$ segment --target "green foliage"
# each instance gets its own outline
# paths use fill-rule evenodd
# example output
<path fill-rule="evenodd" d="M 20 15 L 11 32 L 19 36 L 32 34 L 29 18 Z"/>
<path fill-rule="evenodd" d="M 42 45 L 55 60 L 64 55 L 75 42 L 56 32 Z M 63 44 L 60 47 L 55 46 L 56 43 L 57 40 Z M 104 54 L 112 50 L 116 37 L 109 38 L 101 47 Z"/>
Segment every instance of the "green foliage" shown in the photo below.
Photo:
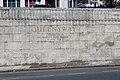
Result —
<path fill-rule="evenodd" d="M 120 1 L 118 1 L 117 4 L 117 6 L 120 6 Z"/>

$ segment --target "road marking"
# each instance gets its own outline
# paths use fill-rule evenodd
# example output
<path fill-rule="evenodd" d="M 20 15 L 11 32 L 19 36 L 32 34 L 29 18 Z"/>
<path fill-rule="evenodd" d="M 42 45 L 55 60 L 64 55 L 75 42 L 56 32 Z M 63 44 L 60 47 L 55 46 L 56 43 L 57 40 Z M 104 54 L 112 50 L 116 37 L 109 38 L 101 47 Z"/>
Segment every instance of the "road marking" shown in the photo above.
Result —
<path fill-rule="evenodd" d="M 80 72 L 76 73 L 76 72 L 64 74 L 54 74 L 56 75 L 51 74 L 47 75 L 35 76 L 22 76 L 18 77 L 20 76 L 16 77 L 8 77 L 0 80 L 10 80 L 23 79 L 28 79 L 33 78 L 31 79 L 36 78 L 40 78 L 49 77 L 62 76 L 67 76 L 76 75 L 80 75 L 84 74 L 82 75 L 89 74 L 94 74 L 101 73 L 105 73 L 109 72 L 107 73 L 112 72 L 116 72 L 120 71 L 119 69 L 115 70 L 108 70 L 95 72 Z"/>
<path fill-rule="evenodd" d="M 105 71 L 101 71 L 104 72 L 115 72 L 120 71 L 120 70 L 109 70 Z"/>
<path fill-rule="evenodd" d="M 15 77 L 9 78 L 11 77 L 2 79 L 3 80 L 10 80 L 23 79 L 29 79 L 33 78 L 31 79 L 36 78 L 34 79 L 38 78 L 51 77 L 56 76 L 54 75 L 46 75 L 42 76 L 29 76 L 25 77 L 27 76 L 19 77 Z"/>
<path fill-rule="evenodd" d="M 69 73 L 66 75 L 75 75 L 84 74 L 88 74 L 85 72 L 81 72 L 83 73 Z"/>

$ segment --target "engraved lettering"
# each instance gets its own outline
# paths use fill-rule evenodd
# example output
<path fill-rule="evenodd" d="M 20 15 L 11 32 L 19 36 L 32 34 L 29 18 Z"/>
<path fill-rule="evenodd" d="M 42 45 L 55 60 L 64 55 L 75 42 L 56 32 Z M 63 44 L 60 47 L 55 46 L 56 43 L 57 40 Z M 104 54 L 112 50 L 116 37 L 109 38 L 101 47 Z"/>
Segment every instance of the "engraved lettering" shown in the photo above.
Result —
<path fill-rule="evenodd" d="M 42 32 L 42 28 L 41 27 L 37 27 L 37 31 L 36 29 L 37 32 Z"/>
<path fill-rule="evenodd" d="M 73 32 L 75 32 L 75 27 L 72 27 Z"/>
<path fill-rule="evenodd" d="M 33 30 L 31 31 L 36 32 L 75 32 L 75 27 L 36 27 L 31 29 Z"/>
<path fill-rule="evenodd" d="M 57 31 L 55 27 L 52 27 L 52 32 L 57 32 Z"/>
<path fill-rule="evenodd" d="M 49 27 L 48 27 L 47 30 L 49 33 L 51 28 Z"/>
<path fill-rule="evenodd" d="M 71 27 L 69 27 L 67 31 L 70 32 L 72 31 Z"/>
<path fill-rule="evenodd" d="M 63 32 L 67 31 L 67 27 L 62 27 Z"/>
<path fill-rule="evenodd" d="M 58 32 L 61 32 L 61 30 L 58 26 Z"/>
<path fill-rule="evenodd" d="M 36 28 L 33 28 L 32 31 L 35 32 L 36 32 Z"/>

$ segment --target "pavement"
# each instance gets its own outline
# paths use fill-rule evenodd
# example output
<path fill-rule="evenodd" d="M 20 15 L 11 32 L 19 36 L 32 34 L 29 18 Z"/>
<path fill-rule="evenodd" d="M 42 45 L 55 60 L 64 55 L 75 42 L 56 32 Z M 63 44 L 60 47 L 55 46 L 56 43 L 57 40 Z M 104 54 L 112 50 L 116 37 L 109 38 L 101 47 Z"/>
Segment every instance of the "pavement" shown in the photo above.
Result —
<path fill-rule="evenodd" d="M 26 70 L 30 69 L 30 68 L 29 64 L 28 66 L 24 66 L 20 65 L 22 66 L 4 66 L 0 67 L 0 72 L 2 72 L 13 71 L 18 70 Z"/>
<path fill-rule="evenodd" d="M 56 69 L 61 69 L 74 68 L 83 68 L 96 67 L 107 67 L 116 66 L 120 66 L 120 65 L 111 64 L 107 65 L 106 64 L 104 65 L 99 64 L 101 65 L 96 64 L 98 65 L 94 64 L 92 65 L 87 65 L 73 66 L 60 66 L 46 67 L 34 67 L 36 68 L 32 67 L 31 69 L 31 65 L 26 65 L 22 66 L 24 65 L 12 66 L 1 66 L 0 68 L 0 72 L 9 72 L 22 71 L 28 71 L 39 70 L 43 70 Z"/>
<path fill-rule="evenodd" d="M 25 71 L 38 70 L 53 69 L 57 69 L 72 68 L 77 68 L 92 67 L 103 67 L 116 66 L 120 66 L 119 62 L 118 64 L 116 64 L 111 61 L 91 61 L 87 63 L 84 62 L 84 64 L 79 64 L 80 62 L 78 64 L 78 60 L 76 65 L 75 63 L 77 62 L 74 62 L 74 65 L 73 62 L 69 62 L 66 64 L 72 64 L 70 65 L 65 65 L 63 62 L 62 65 L 58 63 L 54 64 L 53 63 L 44 65 L 37 64 L 36 66 L 36 64 L 34 65 L 31 64 L 27 65 L 18 65 L 16 66 L 12 65 L 10 66 L 11 65 L 7 66 L 0 66 L 0 72 L 11 72 L 15 71 L 13 72 L 18 71 Z M 52 65 L 54 66 L 51 66 Z"/>
<path fill-rule="evenodd" d="M 120 66 L 113 66 L 111 67 L 99 67 L 83 68 L 74 68 L 62 69 L 58 69 L 44 70 L 40 70 L 28 71 L 8 72 L 4 72 L 0 73 L 0 80 L 120 80 Z"/>

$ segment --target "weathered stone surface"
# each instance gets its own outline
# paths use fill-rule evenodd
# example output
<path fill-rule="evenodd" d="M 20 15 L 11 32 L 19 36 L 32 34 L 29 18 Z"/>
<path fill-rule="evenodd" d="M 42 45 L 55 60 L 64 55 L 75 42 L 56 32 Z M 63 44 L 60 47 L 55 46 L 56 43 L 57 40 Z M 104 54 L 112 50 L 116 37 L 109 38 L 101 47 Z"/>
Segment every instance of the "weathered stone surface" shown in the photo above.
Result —
<path fill-rule="evenodd" d="M 116 9 L 39 9 L 19 8 L 15 9 L 15 8 L 11 9 L 7 8 L 1 8 L 0 11 L 0 66 L 5 65 L 29 64 L 36 63 L 60 63 L 64 62 L 77 61 L 77 60 L 90 62 L 98 60 L 106 61 L 109 60 L 113 61 L 120 58 L 120 53 L 119 55 L 120 49 L 120 29 L 119 24 L 120 26 L 120 11 Z"/>

